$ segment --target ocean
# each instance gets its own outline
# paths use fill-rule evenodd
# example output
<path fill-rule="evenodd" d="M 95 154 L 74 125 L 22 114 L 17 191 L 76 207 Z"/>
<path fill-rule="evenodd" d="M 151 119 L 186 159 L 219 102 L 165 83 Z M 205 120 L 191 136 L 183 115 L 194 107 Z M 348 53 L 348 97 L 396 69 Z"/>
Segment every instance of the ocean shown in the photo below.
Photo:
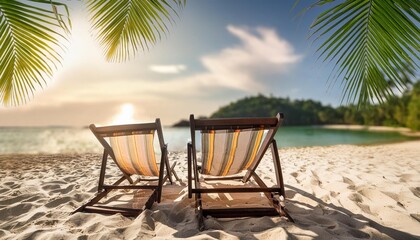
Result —
<path fill-rule="evenodd" d="M 74 127 L 0 127 L 0 154 L 5 154 L 20 153 L 24 154 L 31 153 L 99 153 L 104 150 L 88 128 Z M 275 137 L 279 147 L 322 146 L 345 144 L 374 144 L 407 140 L 411 139 L 396 132 L 375 132 L 348 130 L 327 129 L 318 127 L 312 127 L 280 127 Z M 189 128 L 183 128 L 163 127 L 165 141 L 168 145 L 169 151 L 186 151 L 186 145 L 190 138 L 190 133 Z"/>

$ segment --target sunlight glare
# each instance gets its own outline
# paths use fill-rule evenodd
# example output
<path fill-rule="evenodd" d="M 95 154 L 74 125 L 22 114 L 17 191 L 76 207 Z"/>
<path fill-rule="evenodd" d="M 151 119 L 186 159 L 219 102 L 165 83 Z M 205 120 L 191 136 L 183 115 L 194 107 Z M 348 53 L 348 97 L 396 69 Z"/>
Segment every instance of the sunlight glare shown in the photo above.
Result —
<path fill-rule="evenodd" d="M 134 114 L 135 111 L 134 108 L 133 104 L 129 103 L 124 103 L 126 104 L 121 105 L 120 110 L 117 115 L 116 115 L 112 121 L 113 126 L 114 125 L 123 124 L 135 123 Z"/>

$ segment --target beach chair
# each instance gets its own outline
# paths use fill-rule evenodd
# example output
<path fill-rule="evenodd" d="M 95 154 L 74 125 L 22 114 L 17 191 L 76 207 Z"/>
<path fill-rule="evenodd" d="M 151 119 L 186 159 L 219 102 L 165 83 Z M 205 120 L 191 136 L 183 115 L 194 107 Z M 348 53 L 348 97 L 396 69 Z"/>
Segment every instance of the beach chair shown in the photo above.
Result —
<path fill-rule="evenodd" d="M 160 119 L 156 119 L 156 121 L 152 123 L 133 124 L 113 126 L 97 127 L 93 124 L 89 127 L 104 148 L 98 186 L 98 191 L 97 195 L 74 212 L 89 212 L 109 214 L 120 213 L 126 216 L 136 216 L 146 209 L 150 209 L 154 202 L 161 202 L 162 186 L 168 179 L 172 185 L 172 173 L 179 182 L 179 179 L 174 170 L 176 163 L 173 163 L 171 167 L 168 160 L 168 153 L 167 146 L 164 142 L 163 134 Z M 99 205 L 99 201 L 106 196 L 111 190 L 124 189 L 136 190 L 147 189 L 153 191 L 142 208 L 128 208 Z M 121 171 L 122 175 L 113 185 L 108 185 L 104 183 L 108 157 L 110 157 Z M 161 153 L 160 164 L 157 163 L 154 148 L 154 138 L 155 132 L 157 132 Z M 127 180 L 128 184 L 120 185 Z M 139 178 L 134 180 L 135 175 Z"/>
<path fill-rule="evenodd" d="M 279 113 L 276 117 L 264 118 L 237 118 L 215 119 L 195 119 L 194 115 L 190 115 L 191 142 L 187 144 L 188 154 L 188 197 L 195 196 L 200 231 L 204 229 L 204 217 L 208 215 L 218 218 L 247 217 L 274 216 L 283 216 L 293 223 L 292 217 L 287 212 L 284 205 L 285 197 L 285 192 L 277 145 L 274 137 L 283 119 L 283 114 Z M 213 208 L 203 208 L 203 194 L 215 194 L 238 193 L 244 194 L 257 193 L 264 193 L 269 203 L 268 207 L 251 207 L 235 208 L 231 207 Z M 263 157 L 270 146 L 273 159 L 276 185 L 269 188 L 255 171 Z M 196 142 L 196 132 L 201 132 L 201 166 L 197 159 Z M 228 186 L 218 183 L 228 181 L 239 182 L 240 186 Z M 209 187 L 204 187 L 212 182 L 220 182 Z M 254 185 L 248 184 L 251 179 Z"/>

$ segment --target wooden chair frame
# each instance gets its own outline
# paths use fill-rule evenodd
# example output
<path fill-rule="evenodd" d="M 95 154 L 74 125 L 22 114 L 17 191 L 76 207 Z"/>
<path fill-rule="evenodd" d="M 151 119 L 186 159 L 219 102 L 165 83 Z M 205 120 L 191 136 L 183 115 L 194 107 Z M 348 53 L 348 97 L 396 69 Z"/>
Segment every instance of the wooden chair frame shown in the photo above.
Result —
<path fill-rule="evenodd" d="M 92 123 L 89 127 L 98 140 L 104 148 L 98 186 L 98 192 L 95 197 L 94 197 L 73 212 L 88 212 L 108 214 L 120 213 L 125 216 L 136 216 L 146 209 L 150 209 L 155 201 L 160 203 L 161 199 L 163 182 L 164 184 L 168 179 L 172 185 L 173 182 L 172 177 L 172 173 L 179 182 L 179 178 L 174 170 L 176 163 L 175 161 L 170 167 L 168 156 L 167 144 L 165 144 L 160 119 L 156 119 L 154 123 L 133 124 L 97 127 Z M 118 163 L 111 146 L 104 138 L 115 136 L 116 132 L 120 136 L 134 135 L 143 131 L 150 131 L 152 130 L 156 130 L 159 141 L 161 152 L 162 153 L 158 177 L 146 178 L 138 178 L 135 182 L 131 176 L 124 171 Z M 144 205 L 141 209 L 100 206 L 95 205 L 111 191 L 116 189 L 151 189 L 153 191 Z M 110 157 L 121 171 L 123 175 L 121 178 L 111 185 L 104 184 L 106 167 L 108 157 Z M 144 182 L 157 181 L 159 182 L 156 184 L 142 184 L 136 185 L 140 182 Z M 124 180 L 128 181 L 130 185 L 120 185 Z M 166 167 L 166 175 L 164 173 Z"/>
<path fill-rule="evenodd" d="M 268 118 L 237 118 L 215 119 L 195 119 L 193 114 L 190 115 L 191 142 L 187 144 L 188 154 L 188 197 L 191 198 L 194 193 L 198 215 L 199 227 L 200 231 L 204 229 L 204 217 L 208 215 L 220 218 L 243 217 L 278 216 L 285 216 L 290 222 L 295 222 L 286 210 L 280 199 L 285 199 L 285 192 L 281 167 L 277 145 L 274 137 L 284 118 L 284 114 L 280 113 L 276 117 Z M 207 181 L 218 180 L 241 180 L 244 184 L 252 177 L 258 185 L 257 187 L 203 188 L 200 183 L 200 167 L 198 166 L 195 142 L 195 135 L 196 131 L 205 130 L 244 129 L 251 128 L 263 128 L 269 130 L 257 154 L 254 162 L 247 170 L 245 176 L 232 176 L 220 177 L 202 178 L 201 180 Z M 271 206 L 270 208 L 234 208 L 204 209 L 201 195 L 211 193 L 249 193 L 251 192 L 263 192 L 269 201 Z M 268 148 L 271 147 L 272 156 L 273 160 L 276 178 L 277 186 L 273 187 L 268 187 L 260 177 L 255 172 L 255 171 Z"/>

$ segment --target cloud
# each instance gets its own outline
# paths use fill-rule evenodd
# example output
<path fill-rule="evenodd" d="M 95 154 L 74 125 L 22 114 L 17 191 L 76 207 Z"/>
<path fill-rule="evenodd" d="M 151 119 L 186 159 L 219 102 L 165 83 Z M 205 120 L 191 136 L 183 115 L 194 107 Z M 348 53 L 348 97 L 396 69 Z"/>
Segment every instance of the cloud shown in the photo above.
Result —
<path fill-rule="evenodd" d="M 176 74 L 186 70 L 186 66 L 184 65 L 178 64 L 180 65 L 153 65 L 149 66 L 149 68 L 151 71 L 163 74 Z"/>
<path fill-rule="evenodd" d="M 286 72 L 292 64 L 299 62 L 302 58 L 302 55 L 295 54 L 292 45 L 277 34 L 275 30 L 270 28 L 260 27 L 253 29 L 228 25 L 227 28 L 228 32 L 235 36 L 240 40 L 240 44 L 236 46 L 223 49 L 218 53 L 202 57 L 201 62 L 207 70 L 207 72 L 199 74 L 193 77 L 205 85 L 226 87 L 248 92 L 264 91 L 265 87 L 259 80 L 260 75 Z"/>
<path fill-rule="evenodd" d="M 276 30 L 269 28 L 259 27 L 254 30 L 259 33 L 260 37 L 252 34 L 252 29 L 242 28 L 230 25 L 226 27 L 230 33 L 239 38 L 243 42 L 242 46 L 225 50 L 241 54 L 246 59 L 242 60 L 243 64 L 254 65 L 260 65 L 271 64 L 274 66 L 282 67 L 281 66 L 298 62 L 302 56 L 294 54 L 293 46 L 284 39 L 277 35 Z"/>
<path fill-rule="evenodd" d="M 199 99 L 224 102 L 246 95 L 258 93 L 267 93 L 272 92 L 274 80 L 276 85 L 280 75 L 286 73 L 297 63 L 302 59 L 301 55 L 295 53 L 292 45 L 278 34 L 275 29 L 264 27 L 253 28 L 228 25 L 226 31 L 238 39 L 237 43 L 222 49 L 212 54 L 206 54 L 199 59 L 204 69 L 190 74 L 172 75 L 187 70 L 185 65 L 180 64 L 164 65 L 154 64 L 146 65 L 152 71 L 139 71 L 139 66 L 131 64 L 126 67 L 118 64 L 100 63 L 92 69 L 86 64 L 82 67 L 78 65 L 73 65 L 60 72 L 56 77 L 61 79 L 35 95 L 32 107 L 55 106 L 62 104 L 79 102 L 92 103 L 104 100 L 116 102 L 123 102 L 132 101 L 139 98 L 145 99 L 178 101 L 184 103 Z M 162 79 L 157 73 L 167 73 L 166 77 Z"/>
<path fill-rule="evenodd" d="M 222 90 L 234 90 L 245 93 L 251 93 L 266 92 L 270 88 L 264 81 L 264 77 L 275 74 L 283 74 L 292 69 L 291 66 L 299 62 L 304 56 L 294 53 L 293 46 L 289 42 L 278 35 L 274 29 L 264 27 L 252 28 L 229 25 L 227 27 L 228 32 L 240 40 L 239 44 L 219 50 L 219 52 L 202 56 L 200 60 L 204 68 L 203 71 L 186 76 L 169 79 L 163 82 L 159 81 L 142 86 L 142 90 L 146 92 L 163 93 L 167 95 L 178 94 L 184 96 L 205 96 L 216 94 Z M 149 68 L 157 72 L 171 72 L 176 73 L 184 65 L 154 65 Z"/>
<path fill-rule="evenodd" d="M 72 89 L 71 97 L 88 101 L 93 101 L 104 98 L 116 101 L 122 98 L 130 100 L 138 98 L 139 94 L 144 98 L 164 98 L 169 95 L 173 98 L 188 98 L 220 96 L 220 93 L 229 92 L 224 98 L 240 97 L 244 94 L 266 93 L 270 91 L 272 87 L 267 78 L 280 75 L 290 71 L 291 67 L 302 59 L 302 55 L 296 54 L 291 43 L 279 36 L 274 29 L 265 27 L 251 28 L 228 25 L 226 30 L 240 41 L 235 45 L 224 48 L 214 53 L 201 56 L 200 61 L 205 69 L 188 75 L 173 77 L 170 73 L 174 74 L 183 71 L 188 67 L 182 64 L 164 65 L 150 65 L 149 69 L 154 72 L 169 74 L 168 78 L 163 81 L 152 81 L 154 76 L 140 76 L 136 78 L 129 76 L 130 70 L 123 73 L 121 71 L 107 72 L 111 67 L 106 68 L 106 74 L 102 71 L 89 71 L 96 76 L 89 77 L 89 79 L 107 79 L 99 84 L 94 81 L 87 81 L 83 83 L 83 88 Z M 61 100 L 70 89 L 62 87 Z M 118 74 L 118 81 L 114 79 Z M 112 81 L 107 80 L 112 77 Z"/>

